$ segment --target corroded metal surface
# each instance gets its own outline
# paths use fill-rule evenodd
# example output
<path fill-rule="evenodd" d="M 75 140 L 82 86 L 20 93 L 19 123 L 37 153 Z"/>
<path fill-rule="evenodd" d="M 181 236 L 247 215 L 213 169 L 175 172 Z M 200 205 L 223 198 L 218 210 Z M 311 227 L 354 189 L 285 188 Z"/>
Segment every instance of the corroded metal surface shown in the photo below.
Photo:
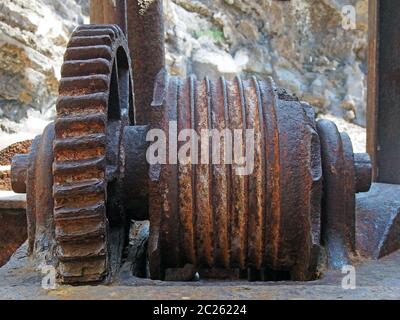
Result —
<path fill-rule="evenodd" d="M 86 25 L 77 28 L 73 34 L 67 48 L 61 74 L 60 89 L 60 96 L 57 103 L 57 119 L 55 125 L 56 136 L 54 143 L 54 186 L 53 190 L 54 202 L 55 235 L 57 243 L 58 272 L 62 282 L 87 282 L 103 280 L 109 273 L 111 248 L 108 241 L 110 230 L 114 224 L 122 223 L 123 217 L 118 181 L 120 166 L 119 150 L 123 128 L 129 124 L 128 114 L 132 106 L 132 96 L 129 90 L 132 86 L 130 62 L 126 40 L 120 28 L 113 25 Z"/>
<path fill-rule="evenodd" d="M 19 245 L 26 240 L 26 234 L 28 237 L 28 250 L 29 254 L 35 254 L 35 257 L 41 259 L 43 255 L 52 261 L 54 254 L 54 229 L 52 189 L 53 183 L 53 175 L 52 171 L 53 157 L 54 124 L 49 124 L 45 129 L 42 135 L 35 138 L 31 146 L 27 155 L 19 155 L 15 156 L 12 162 L 11 173 L 14 191 L 18 193 L 26 193 L 26 212 L 23 212 L 23 218 L 25 221 L 19 225 L 14 223 L 18 221 L 13 218 L 14 224 L 10 223 L 8 226 L 8 233 L 14 233 L 14 237 L 10 236 L 10 243 L 14 239 L 17 233 L 22 233 L 17 237 Z"/>
<path fill-rule="evenodd" d="M 126 11 L 126 0 L 90 0 L 90 24 L 117 24 L 126 35 L 127 22 Z"/>
<path fill-rule="evenodd" d="M 354 213 L 355 200 L 354 183 L 355 185 L 354 169 L 347 159 L 353 156 L 351 148 L 347 143 L 347 136 L 341 135 L 333 122 L 326 120 L 322 120 L 318 122 L 318 132 L 321 138 L 322 150 L 322 156 L 324 175 L 324 190 L 322 222 L 322 239 L 327 251 L 328 260 L 331 267 L 339 268 L 343 265 L 348 264 L 350 259 L 349 254 L 354 251 L 355 245 L 355 211 Z"/>
<path fill-rule="evenodd" d="M 11 166 L 13 170 L 11 172 L 11 185 L 13 190 L 17 193 L 26 193 L 26 176 L 27 170 L 29 163 L 29 156 L 25 154 L 20 154 L 13 157 Z"/>
<path fill-rule="evenodd" d="M 130 124 L 129 114 L 134 114 L 133 88 L 130 62 L 126 40 L 120 28 L 114 25 L 83 25 L 75 30 L 69 42 L 62 67 L 56 121 L 47 127 L 43 134 L 34 140 L 28 156 L 17 156 L 13 163 L 12 170 L 15 191 L 27 193 L 27 213 L 29 244 L 29 253 L 40 259 L 57 266 L 59 281 L 65 283 L 73 283 L 99 281 L 103 280 L 119 267 L 125 230 L 125 212 L 122 203 L 122 165 L 121 146 L 123 128 Z"/>
<path fill-rule="evenodd" d="M 355 250 L 355 233 L 356 227 L 355 223 L 356 219 L 355 212 L 355 196 L 356 192 L 369 190 L 371 183 L 371 172 L 372 170 L 368 155 L 362 154 L 354 155 L 351 142 L 349 136 L 345 133 L 340 133 L 334 123 L 328 120 L 320 120 L 318 123 L 318 131 L 321 141 L 322 160 L 324 179 L 324 194 L 322 206 L 322 242 L 326 248 L 330 267 L 339 268 L 348 263 Z"/>
<path fill-rule="evenodd" d="M 400 114 L 398 107 L 400 99 L 400 79 L 397 73 L 400 67 L 398 39 L 400 38 L 400 28 L 393 28 L 399 18 L 400 2 L 388 0 L 370 0 L 368 15 L 369 23 L 368 32 L 369 36 L 368 59 L 368 87 L 367 124 L 367 149 L 373 159 L 374 169 L 374 177 L 376 182 L 394 184 L 400 183 L 400 143 L 399 137 L 400 133 Z"/>
<path fill-rule="evenodd" d="M 372 178 L 372 163 L 369 154 L 365 153 L 355 153 L 354 156 L 354 163 L 355 169 L 356 183 L 355 187 L 357 192 L 368 192 L 371 186 Z"/>
<path fill-rule="evenodd" d="M 146 140 L 146 135 L 149 128 L 148 126 L 127 126 L 124 129 L 121 145 L 121 172 L 122 194 L 122 201 L 128 217 L 135 220 L 143 220 L 148 219 L 148 163 L 146 159 L 146 152 L 149 144 Z"/>
<path fill-rule="evenodd" d="M 13 210 L 9 209 L 8 210 L 0 209 L 0 267 L 4 265 L 16 250 L 26 241 L 27 237 L 26 217 L 24 209 Z"/>
<path fill-rule="evenodd" d="M 163 278 L 166 269 L 183 267 L 187 262 L 201 268 L 254 268 L 259 270 L 265 268 L 290 271 L 292 279 L 307 280 L 315 276 L 320 240 L 320 209 L 322 169 L 320 159 L 320 146 L 312 110 L 284 92 L 276 89 L 272 80 L 260 81 L 256 79 L 227 81 L 222 78 L 216 81 L 205 79 L 199 81 L 192 77 L 184 80 L 169 76 L 162 72 L 158 78 L 154 95 L 152 128 L 160 128 L 168 132 L 170 121 L 177 121 L 178 131 L 191 128 L 200 133 L 202 129 L 254 129 L 254 170 L 248 175 L 238 175 L 236 170 L 240 164 L 212 164 L 210 157 L 208 164 L 194 164 L 194 159 L 187 164 L 151 165 L 150 202 L 151 235 L 150 246 L 150 264 L 153 278 Z M 168 140 L 169 144 L 183 146 L 182 142 Z M 223 147 L 217 151 L 223 156 Z M 241 154 L 246 152 L 243 146 Z"/>
<path fill-rule="evenodd" d="M 52 189 L 53 183 L 53 176 L 52 172 L 53 156 L 54 124 L 49 124 L 45 129 L 42 135 L 35 138 L 30 149 L 29 156 L 29 163 L 26 174 L 26 181 L 27 207 L 26 211 L 27 221 L 27 228 L 29 243 L 29 254 L 35 254 L 39 259 L 43 254 L 50 253 L 46 256 L 50 261 L 54 257 L 54 229 Z"/>
<path fill-rule="evenodd" d="M 400 248 L 400 186 L 386 184 L 374 183 L 370 191 L 366 193 L 357 196 L 357 205 L 356 209 L 357 221 L 357 249 L 362 256 L 370 258 L 377 259 L 392 253 Z"/>
<path fill-rule="evenodd" d="M 316 122 L 313 108 L 274 86 L 272 79 L 261 80 L 236 77 L 234 81 L 170 77 L 164 69 L 159 74 L 153 87 L 155 76 L 164 63 L 161 1 L 155 1 L 145 12 L 139 13 L 137 2 L 128 2 L 128 19 L 134 20 L 130 39 L 137 87 L 138 109 L 134 108 L 133 79 L 127 43 L 121 29 L 114 25 L 85 25 L 75 30 L 69 43 L 62 68 L 56 122 L 48 127 L 42 136 L 35 139 L 28 156 L 16 158 L 13 163 L 14 190 L 27 193 L 27 214 L 30 252 L 57 266 L 59 282 L 64 283 L 86 283 L 112 280 L 120 265 L 130 219 L 150 219 L 150 233 L 148 251 L 150 274 L 153 279 L 193 278 L 197 270 L 203 276 L 247 277 L 251 280 L 309 280 L 317 278 L 321 244 L 327 246 L 329 265 L 336 267 L 347 263 L 355 248 L 355 193 L 369 191 L 371 176 L 371 163 L 367 154 L 353 154 L 350 138 L 329 121 Z M 146 154 L 149 149 L 146 137 L 150 129 L 161 129 L 167 138 L 165 162 L 148 164 Z"/>
<path fill-rule="evenodd" d="M 16 194 L 10 191 L 0 191 L 0 267 L 4 265 L 12 255 L 27 239 L 27 225 L 25 207 L 26 205 L 25 196 L 23 195 Z"/>
<path fill-rule="evenodd" d="M 132 63 L 135 87 L 134 88 L 137 109 L 136 110 L 135 121 L 137 125 L 145 125 L 149 124 L 150 107 L 153 95 L 154 82 L 158 73 L 165 65 L 165 44 L 163 10 L 162 0 L 149 1 L 149 7 L 143 11 L 139 1 L 127 1 L 127 16 L 128 30 L 127 34 L 129 45 Z"/>

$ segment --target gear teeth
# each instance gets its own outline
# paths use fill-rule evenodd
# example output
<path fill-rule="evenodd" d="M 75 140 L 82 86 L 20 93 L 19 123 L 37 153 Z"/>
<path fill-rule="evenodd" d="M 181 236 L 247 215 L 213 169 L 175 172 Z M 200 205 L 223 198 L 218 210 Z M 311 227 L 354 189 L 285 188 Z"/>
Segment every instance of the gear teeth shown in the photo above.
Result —
<path fill-rule="evenodd" d="M 62 222 L 58 221 L 56 227 L 56 238 L 58 242 L 75 243 L 77 242 L 82 244 L 82 247 L 85 247 L 85 241 L 92 241 L 102 239 L 105 237 L 106 229 L 106 225 L 103 218 L 95 217 L 97 218 L 79 219 L 79 223 L 71 223 L 71 221 L 64 221 Z M 61 246 L 64 247 L 65 245 Z"/>
<path fill-rule="evenodd" d="M 64 56 L 64 61 L 81 60 L 86 60 L 100 58 L 107 59 L 105 60 L 111 61 L 112 57 L 112 51 L 108 46 L 100 45 L 96 45 L 98 46 L 94 46 L 78 47 L 68 48 Z"/>
<path fill-rule="evenodd" d="M 64 116 L 76 116 L 89 115 L 96 112 L 100 112 L 107 113 L 108 95 L 105 93 L 94 93 L 81 96 L 59 96 L 56 107 L 57 111 L 59 117 Z"/>
<path fill-rule="evenodd" d="M 107 35 L 112 39 L 110 40 L 115 40 L 116 36 L 116 33 L 111 29 L 104 28 L 100 29 L 87 29 L 77 30 L 74 34 L 75 37 L 86 37 L 103 36 Z"/>
<path fill-rule="evenodd" d="M 100 147 L 105 148 L 106 146 L 106 134 L 93 134 L 89 135 L 76 137 L 70 137 L 62 139 L 56 139 L 54 142 L 54 148 L 55 152 L 64 151 L 69 151 L 73 152 L 74 150 L 78 150 L 87 151 L 85 149 L 91 149 Z"/>
<path fill-rule="evenodd" d="M 118 36 L 119 37 L 123 36 L 123 32 L 122 31 L 118 25 L 106 24 L 91 24 L 93 25 L 88 24 L 86 25 L 82 25 L 77 27 L 74 32 L 84 30 L 90 30 L 105 29 L 114 31 Z"/>
<path fill-rule="evenodd" d="M 67 46 L 69 48 L 75 47 L 96 46 L 100 45 L 111 46 L 113 41 L 111 37 L 108 35 L 104 35 L 102 36 L 73 36 Z"/>
<path fill-rule="evenodd" d="M 55 217 L 55 221 L 59 222 L 68 221 L 66 222 L 75 221 L 79 221 L 82 219 L 90 218 L 101 217 L 104 212 L 106 208 L 104 202 L 97 203 L 77 208 L 59 207 L 54 210 Z"/>
<path fill-rule="evenodd" d="M 108 222 L 106 214 L 107 172 L 106 156 L 107 122 L 110 84 L 112 75 L 112 69 L 117 50 L 122 44 L 127 51 L 126 39 L 119 27 L 112 25 L 84 25 L 76 28 L 68 44 L 62 68 L 57 105 L 57 119 L 55 125 L 55 138 L 53 146 L 54 155 L 53 170 L 54 182 L 53 186 L 55 233 L 57 243 L 58 273 L 61 282 L 67 284 L 98 282 L 104 280 L 108 272 L 108 257 L 107 238 Z"/>
<path fill-rule="evenodd" d="M 64 262 L 60 261 L 58 271 L 63 280 L 63 283 L 68 284 L 82 283 L 97 282 L 102 281 L 106 274 L 105 272 L 99 274 L 99 270 L 107 270 L 106 261 L 102 256 L 97 259 L 91 259 L 88 261 L 83 261 L 81 260 Z"/>
<path fill-rule="evenodd" d="M 66 61 L 63 65 L 61 71 L 61 75 L 63 78 L 68 77 L 77 77 L 88 76 L 96 74 L 100 74 L 107 75 L 111 72 L 111 66 L 110 61 L 102 58 L 95 58 L 97 59 L 84 60 L 80 60 Z"/>
<path fill-rule="evenodd" d="M 53 173 L 61 177 L 69 175 L 76 173 L 82 173 L 96 171 L 103 171 L 105 168 L 105 156 L 100 156 L 102 157 L 93 158 L 85 160 L 71 161 L 60 162 L 54 163 L 53 168 Z"/>
<path fill-rule="evenodd" d="M 59 90 L 63 95 L 70 96 L 80 96 L 83 94 L 89 94 L 101 92 L 106 92 L 109 87 L 109 78 L 105 75 L 95 75 L 93 76 L 76 77 L 62 78 L 60 81 Z"/>
<path fill-rule="evenodd" d="M 104 114 L 98 113 L 97 114 L 80 116 L 76 117 L 61 117 L 56 121 L 56 125 L 59 131 L 57 138 L 65 138 L 76 137 L 86 135 L 100 134 L 105 131 L 106 123 L 106 118 Z"/>
<path fill-rule="evenodd" d="M 56 201 L 61 198 L 78 196 L 82 194 L 99 194 L 103 193 L 105 189 L 105 185 L 104 181 L 100 181 L 88 182 L 83 182 L 75 183 L 68 185 L 57 185 L 57 184 L 53 186 L 53 196 Z"/>
<path fill-rule="evenodd" d="M 110 29 L 116 31 L 114 32 L 119 32 L 120 28 L 118 25 L 110 24 L 85 24 L 77 26 L 74 32 L 81 30 L 96 29 Z"/>
<path fill-rule="evenodd" d="M 60 261 L 64 262 L 80 260 L 87 260 L 101 257 L 105 257 L 106 253 L 106 249 L 103 242 L 95 241 L 91 241 L 93 242 L 88 241 L 85 246 L 82 246 L 78 243 L 67 243 L 62 247 L 58 253 L 60 257 Z"/>

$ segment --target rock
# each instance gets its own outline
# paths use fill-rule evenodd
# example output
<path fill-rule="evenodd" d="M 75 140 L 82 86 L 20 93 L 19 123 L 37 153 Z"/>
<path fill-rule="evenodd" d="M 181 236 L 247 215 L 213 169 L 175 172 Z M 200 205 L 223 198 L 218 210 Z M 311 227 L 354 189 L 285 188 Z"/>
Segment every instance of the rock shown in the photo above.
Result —
<path fill-rule="evenodd" d="M 295 94 L 299 97 L 301 97 L 305 91 L 306 89 L 306 84 L 300 73 L 293 69 L 286 69 L 280 68 L 275 70 L 275 80 L 277 84 L 281 87 L 286 89 L 290 92 Z"/>
<path fill-rule="evenodd" d="M 352 110 L 350 110 L 346 112 L 344 116 L 344 119 L 349 122 L 353 122 L 356 117 L 355 112 Z"/>
<path fill-rule="evenodd" d="M 326 0 L 310 2 L 301 0 L 284 1 L 256 0 L 199 0 L 195 1 L 185 0 L 165 1 L 166 13 L 166 30 L 174 30 L 175 40 L 168 43 L 167 50 L 171 55 L 169 69 L 184 76 L 193 72 L 200 78 L 209 72 L 213 78 L 220 70 L 231 77 L 233 72 L 257 75 L 261 78 L 271 74 L 279 86 L 283 87 L 310 103 L 316 103 L 317 111 L 330 112 L 343 118 L 347 111 L 340 106 L 344 100 L 352 100 L 354 104 L 355 122 L 365 125 L 366 89 L 365 79 L 367 50 L 368 0 L 349 0 L 345 2 L 337 0 Z M 344 4 L 354 6 L 357 14 L 356 30 L 344 30 L 342 26 L 342 16 L 341 11 Z M 203 34 L 210 30 L 221 30 L 223 38 L 213 42 L 212 46 L 205 46 L 199 38 L 194 36 L 197 30 Z M 223 71 L 222 65 L 228 69 Z"/>
<path fill-rule="evenodd" d="M 366 119 L 366 111 L 365 104 L 367 92 L 366 91 L 366 78 L 365 74 L 361 70 L 360 63 L 355 62 L 353 65 L 349 65 L 344 68 L 344 73 L 347 77 L 346 84 L 347 92 L 345 98 L 345 102 L 342 106 L 346 109 L 351 109 L 355 115 L 354 122 L 360 125 L 365 125 Z"/>
<path fill-rule="evenodd" d="M 0 100 L 1 116 L 19 122 L 28 115 L 28 110 L 38 110 L 44 118 L 52 113 L 47 113 L 48 109 L 53 109 L 58 92 L 58 81 L 65 48 L 71 32 L 75 26 L 84 22 L 84 18 L 82 14 L 80 5 L 73 0 L 15 0 L 11 1 L 2 1 L 0 15 Z M 79 1 L 87 6 L 87 1 Z"/>
<path fill-rule="evenodd" d="M 27 117 L 22 119 L 19 123 L 15 122 L 6 118 L 0 118 L 0 150 L 14 143 L 21 141 L 28 140 L 32 140 L 36 135 L 42 134 L 43 130 L 49 123 L 49 121 L 43 119 L 43 113 L 33 109 L 29 109 L 27 112 Z M 49 109 L 54 111 L 54 108 Z"/>
<path fill-rule="evenodd" d="M 221 75 L 228 79 L 233 79 L 240 70 L 236 64 L 235 61 L 231 55 L 221 50 L 217 51 L 209 51 L 205 49 L 200 49 L 194 53 L 193 58 L 192 56 L 193 71 L 200 80 L 207 76 L 211 79 L 217 79 Z"/>
<path fill-rule="evenodd" d="M 237 66 L 243 69 L 245 69 L 249 63 L 251 65 L 253 64 L 248 62 L 250 62 L 250 57 L 249 59 L 250 54 L 247 49 L 244 48 L 239 50 L 235 53 L 234 59 Z"/>
<path fill-rule="evenodd" d="M 316 108 L 321 112 L 327 112 L 331 108 L 331 104 L 335 102 L 335 98 L 334 89 L 331 82 L 329 80 L 324 74 L 317 74 L 315 78 L 312 80 L 308 90 L 306 92 L 301 98 L 305 100 Z"/>
<path fill-rule="evenodd" d="M 356 8 L 357 18 L 357 29 L 368 31 L 368 2 L 363 0 L 359 0 L 361 1 L 357 1 L 355 8 Z"/>
<path fill-rule="evenodd" d="M 245 40 L 249 41 L 250 42 L 255 42 L 259 39 L 260 35 L 259 31 L 258 33 L 258 29 L 251 21 L 243 20 L 242 20 L 239 25 L 238 28 L 242 34 Z"/>
<path fill-rule="evenodd" d="M 172 74 L 184 77 L 194 72 L 200 79 L 206 75 L 215 78 L 221 74 L 230 79 L 237 73 L 262 77 L 273 76 L 278 85 L 297 95 L 307 102 L 315 105 L 318 112 L 329 112 L 341 117 L 351 118 L 349 111 L 353 111 L 355 123 L 365 125 L 368 0 L 324 0 L 311 2 L 302 0 L 282 1 L 260 0 L 166 0 L 164 4 L 166 35 L 166 52 L 168 68 Z M 88 21 L 89 0 L 14 0 L 1 2 L 0 21 L 0 128 L 13 136 L 27 130 L 20 124 L 29 124 L 25 119 L 36 110 L 35 117 L 41 120 L 43 125 L 54 117 L 54 109 L 63 54 L 71 32 L 76 25 Z M 356 30 L 343 30 L 341 11 L 344 4 L 354 6 L 357 14 Z M 0 131 L 2 141 L 8 141 Z M 33 138 L 24 134 L 23 139 Z"/>
<path fill-rule="evenodd" d="M 235 54 L 234 58 L 237 65 L 242 71 L 253 74 L 266 75 L 272 75 L 273 71 L 271 61 L 268 50 L 261 46 L 255 46 L 248 48 L 242 48 L 238 50 Z"/>

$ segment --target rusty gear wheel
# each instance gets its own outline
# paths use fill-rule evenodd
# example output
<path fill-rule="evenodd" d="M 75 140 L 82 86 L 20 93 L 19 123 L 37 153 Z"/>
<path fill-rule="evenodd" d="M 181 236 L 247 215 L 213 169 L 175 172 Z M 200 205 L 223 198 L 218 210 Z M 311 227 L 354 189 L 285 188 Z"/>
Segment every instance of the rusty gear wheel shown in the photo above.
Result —
<path fill-rule="evenodd" d="M 111 274 L 112 262 L 115 257 L 110 244 L 115 245 L 115 241 L 107 241 L 113 236 L 111 230 L 114 225 L 123 228 L 124 210 L 118 198 L 118 177 L 120 173 L 120 146 L 123 129 L 133 117 L 132 77 L 127 42 L 123 33 L 119 27 L 112 25 L 85 25 L 77 28 L 74 32 L 67 47 L 62 68 L 57 105 L 57 119 L 55 125 L 54 158 L 53 169 L 54 183 L 53 187 L 54 207 L 55 235 L 57 245 L 58 275 L 61 283 L 76 283 L 101 281 Z M 113 201 L 107 202 L 112 197 Z"/>

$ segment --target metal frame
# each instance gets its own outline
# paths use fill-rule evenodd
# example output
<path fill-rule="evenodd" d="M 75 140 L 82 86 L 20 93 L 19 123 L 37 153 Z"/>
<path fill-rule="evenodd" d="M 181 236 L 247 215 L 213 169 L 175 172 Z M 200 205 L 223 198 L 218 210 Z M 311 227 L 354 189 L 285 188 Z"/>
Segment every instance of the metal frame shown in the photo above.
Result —
<path fill-rule="evenodd" d="M 154 82 L 158 73 L 165 67 L 165 49 L 163 9 L 163 4 L 162 0 L 156 0 L 151 3 L 145 12 L 141 12 L 141 8 L 138 1 L 134 0 L 91 0 L 90 13 L 91 23 L 98 24 L 118 24 L 127 36 L 130 49 L 130 55 L 132 63 L 135 88 L 134 87 L 136 109 L 135 120 L 135 124 L 141 125 L 149 122 L 150 107 L 153 99 L 153 94 Z"/>
<path fill-rule="evenodd" d="M 399 24 L 400 12 L 400 2 L 388 0 L 369 0 L 369 20 L 368 85 L 367 126 L 367 151 L 371 155 L 374 166 L 374 180 L 383 183 L 400 184 L 400 102 L 400 28 Z"/>

